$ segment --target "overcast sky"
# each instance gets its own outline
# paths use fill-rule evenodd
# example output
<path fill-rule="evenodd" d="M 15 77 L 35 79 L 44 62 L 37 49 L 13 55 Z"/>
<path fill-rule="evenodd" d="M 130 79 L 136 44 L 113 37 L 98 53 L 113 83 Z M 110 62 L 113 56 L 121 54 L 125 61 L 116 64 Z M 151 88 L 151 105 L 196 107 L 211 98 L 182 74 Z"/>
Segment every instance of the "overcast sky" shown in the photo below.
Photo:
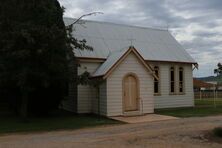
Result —
<path fill-rule="evenodd" d="M 86 17 L 85 19 L 101 21 L 105 21 L 117 23 L 126 24 L 149 27 L 158 27 L 165 28 L 168 26 L 169 30 L 172 34 L 183 46 L 199 64 L 199 70 L 194 72 L 194 76 L 206 76 L 213 75 L 213 70 L 218 62 L 222 62 L 222 0 L 59 0 L 62 6 L 66 8 L 65 12 L 65 16 L 68 17 L 78 18 L 80 16 L 87 13 L 97 11 L 103 12 L 105 14 L 99 15 Z"/>

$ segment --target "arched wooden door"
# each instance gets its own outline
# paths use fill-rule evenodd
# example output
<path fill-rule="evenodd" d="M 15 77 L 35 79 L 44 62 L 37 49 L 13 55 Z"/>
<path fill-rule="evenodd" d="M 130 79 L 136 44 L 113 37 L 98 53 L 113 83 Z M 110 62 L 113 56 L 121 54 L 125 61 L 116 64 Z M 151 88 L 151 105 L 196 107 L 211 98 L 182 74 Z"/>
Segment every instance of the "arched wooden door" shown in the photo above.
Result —
<path fill-rule="evenodd" d="M 134 111 L 138 110 L 138 83 L 137 78 L 133 75 L 126 75 L 128 76 L 124 77 L 123 84 L 123 103 L 124 111 Z"/>

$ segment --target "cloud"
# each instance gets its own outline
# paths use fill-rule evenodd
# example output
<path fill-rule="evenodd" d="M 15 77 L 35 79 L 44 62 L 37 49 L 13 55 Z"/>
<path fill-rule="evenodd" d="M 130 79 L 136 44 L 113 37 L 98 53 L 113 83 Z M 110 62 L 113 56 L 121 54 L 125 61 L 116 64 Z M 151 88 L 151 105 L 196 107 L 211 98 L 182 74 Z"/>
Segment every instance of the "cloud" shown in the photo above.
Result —
<path fill-rule="evenodd" d="M 172 0 L 125 0 L 114 0 L 110 1 L 104 0 L 58 0 L 66 9 L 65 14 L 66 17 L 71 17 L 76 18 L 84 14 L 95 11 L 99 11 L 105 13 L 102 15 L 91 16 L 84 19 L 103 21 L 134 25 L 150 27 L 151 26 L 159 28 L 164 28 L 168 27 L 170 31 L 173 35 L 183 46 L 200 65 L 200 69 L 193 74 L 196 76 L 207 76 L 213 74 L 213 70 L 216 66 L 218 62 L 222 62 L 222 17 L 221 19 L 222 11 L 222 0 L 182 0 L 178 1 Z"/>

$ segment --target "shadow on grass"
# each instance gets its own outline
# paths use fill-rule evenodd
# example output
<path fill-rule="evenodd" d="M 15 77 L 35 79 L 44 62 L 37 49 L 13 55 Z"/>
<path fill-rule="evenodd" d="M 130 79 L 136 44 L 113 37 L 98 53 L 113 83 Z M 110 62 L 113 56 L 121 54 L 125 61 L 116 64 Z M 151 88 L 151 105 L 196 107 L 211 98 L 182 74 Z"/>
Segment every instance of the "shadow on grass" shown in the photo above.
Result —
<path fill-rule="evenodd" d="M 58 130 L 77 129 L 89 127 L 99 126 L 104 125 L 119 124 L 123 124 L 122 122 L 116 121 L 112 119 L 91 114 L 86 114 L 82 115 L 74 114 L 69 112 L 61 111 L 57 111 L 47 117 L 35 117 L 29 118 L 27 123 L 24 123 L 19 117 L 11 116 L 5 116 L 0 118 L 0 134 L 11 133 L 20 132 L 49 131 Z"/>

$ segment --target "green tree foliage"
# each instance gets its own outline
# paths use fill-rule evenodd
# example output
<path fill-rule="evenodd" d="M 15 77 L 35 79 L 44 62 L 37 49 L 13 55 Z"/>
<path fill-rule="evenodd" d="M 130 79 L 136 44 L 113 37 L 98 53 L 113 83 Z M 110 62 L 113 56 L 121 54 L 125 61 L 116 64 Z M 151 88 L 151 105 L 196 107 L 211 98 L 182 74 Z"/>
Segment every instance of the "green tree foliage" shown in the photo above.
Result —
<path fill-rule="evenodd" d="M 67 84 L 70 80 L 75 81 L 76 79 L 71 77 L 76 68 L 70 70 L 69 63 L 71 62 L 75 62 L 75 58 L 71 47 L 83 49 L 92 49 L 86 45 L 86 40 L 79 41 L 71 36 L 72 29 L 72 25 L 66 28 L 63 21 L 63 9 L 57 0 L 1 0 L 0 3 L 0 89 L 5 92 L 7 99 L 11 100 L 19 113 L 24 117 L 26 117 L 28 113 L 39 113 L 44 114 L 58 106 L 60 101 L 66 94 Z"/>
<path fill-rule="evenodd" d="M 222 64 L 220 62 L 219 64 L 218 62 L 217 67 L 218 68 L 214 69 L 214 73 L 218 76 L 221 76 L 222 74 Z"/>

